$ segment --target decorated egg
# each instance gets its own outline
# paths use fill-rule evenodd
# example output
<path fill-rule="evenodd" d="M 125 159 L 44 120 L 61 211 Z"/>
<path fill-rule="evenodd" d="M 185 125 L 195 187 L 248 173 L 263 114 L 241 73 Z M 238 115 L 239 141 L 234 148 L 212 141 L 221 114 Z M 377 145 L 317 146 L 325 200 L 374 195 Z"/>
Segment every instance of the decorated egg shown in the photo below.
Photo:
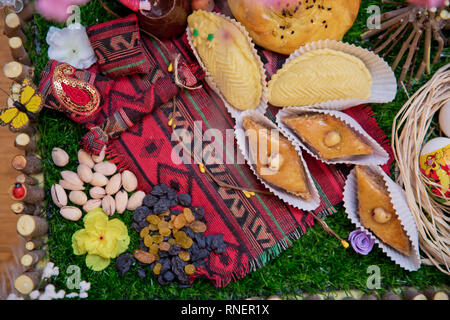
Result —
<path fill-rule="evenodd" d="M 439 125 L 442 132 L 448 137 L 450 137 L 450 102 L 449 100 L 441 109 L 439 115 Z"/>
<path fill-rule="evenodd" d="M 439 137 L 441 138 L 435 138 L 427 142 L 422 149 L 419 160 L 420 170 L 427 178 L 443 187 L 441 188 L 434 186 L 430 186 L 430 191 L 436 196 L 444 200 L 444 202 L 450 199 L 450 138 Z"/>

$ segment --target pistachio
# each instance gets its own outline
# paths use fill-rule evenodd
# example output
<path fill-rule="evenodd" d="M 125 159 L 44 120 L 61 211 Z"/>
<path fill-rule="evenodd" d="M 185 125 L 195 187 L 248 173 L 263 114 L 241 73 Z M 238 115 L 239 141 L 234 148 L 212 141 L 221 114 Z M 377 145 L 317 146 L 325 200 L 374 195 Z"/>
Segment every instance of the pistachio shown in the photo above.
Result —
<path fill-rule="evenodd" d="M 72 171 L 62 171 L 61 174 L 62 178 L 67 181 L 73 184 L 83 186 L 84 184 L 83 182 L 78 175 L 78 174 Z"/>
<path fill-rule="evenodd" d="M 83 209 L 85 212 L 89 212 L 100 207 L 102 204 L 102 200 L 100 199 L 93 199 L 89 200 L 84 204 Z"/>
<path fill-rule="evenodd" d="M 129 210 L 133 211 L 138 207 L 142 205 L 143 200 L 145 196 L 145 193 L 142 191 L 137 191 L 129 198 L 127 206 L 127 210 Z"/>
<path fill-rule="evenodd" d="M 99 163 L 103 161 L 105 157 L 106 150 L 106 146 L 104 146 L 101 151 L 99 155 L 94 155 L 94 154 L 91 156 L 93 161 L 96 163 Z"/>
<path fill-rule="evenodd" d="M 60 209 L 60 213 L 65 219 L 73 221 L 77 221 L 81 218 L 82 214 L 81 210 L 79 208 L 71 206 L 65 206 Z"/>
<path fill-rule="evenodd" d="M 103 174 L 96 172 L 93 175 L 93 177 L 90 183 L 93 186 L 98 186 L 102 187 L 107 185 L 108 181 L 108 180 Z"/>
<path fill-rule="evenodd" d="M 122 183 L 123 187 L 127 192 L 131 192 L 135 191 L 138 185 L 138 182 L 136 176 L 131 171 L 127 170 L 126 170 L 122 172 Z"/>
<path fill-rule="evenodd" d="M 84 190 L 84 186 L 83 185 L 75 184 L 66 180 L 60 180 L 58 184 L 66 190 L 76 191 L 80 191 Z"/>
<path fill-rule="evenodd" d="M 52 154 L 51 152 L 52 159 L 55 165 L 59 167 L 63 167 L 67 165 L 69 161 L 69 156 L 67 153 L 67 152 L 60 148 L 55 147 L 55 148 L 52 149 Z"/>
<path fill-rule="evenodd" d="M 104 188 L 100 187 L 94 187 L 89 190 L 89 195 L 90 193 L 91 198 L 96 199 L 102 199 L 106 194 L 106 192 Z"/>
<path fill-rule="evenodd" d="M 88 200 L 86 194 L 82 191 L 71 191 L 69 194 L 69 198 L 71 202 L 77 205 L 83 206 L 87 201 Z"/>
<path fill-rule="evenodd" d="M 80 164 L 77 169 L 77 172 L 79 177 L 82 181 L 86 183 L 90 183 L 93 177 L 93 174 L 91 168 L 84 164 Z"/>
<path fill-rule="evenodd" d="M 84 164 L 88 166 L 88 167 L 92 169 L 94 166 L 94 162 L 92 159 L 91 155 L 84 150 L 82 149 L 81 148 L 78 152 L 78 160 L 80 164 Z"/>
<path fill-rule="evenodd" d="M 110 179 L 105 189 L 107 194 L 110 195 L 115 195 L 120 189 L 122 185 L 122 180 L 121 175 L 122 174 L 118 173 L 113 176 Z"/>
<path fill-rule="evenodd" d="M 340 143 L 341 141 L 341 136 L 339 132 L 334 130 L 333 131 L 329 131 L 326 135 L 324 139 L 324 142 L 327 147 L 333 147 Z"/>
<path fill-rule="evenodd" d="M 374 219 L 377 223 L 383 224 L 387 222 L 392 218 L 392 214 L 379 206 L 372 211 L 372 215 Z"/>
<path fill-rule="evenodd" d="M 279 170 L 282 165 L 284 160 L 283 156 L 279 153 L 272 153 L 268 159 L 268 165 L 270 170 L 276 172 Z"/>
<path fill-rule="evenodd" d="M 102 174 L 105 176 L 109 176 L 113 175 L 116 171 L 117 169 L 116 165 L 110 162 L 106 161 L 104 162 L 102 162 L 95 164 L 94 169 L 94 171 Z"/>
<path fill-rule="evenodd" d="M 51 193 L 53 201 L 55 205 L 61 208 L 67 205 L 67 196 L 65 191 L 62 186 L 58 184 L 54 184 L 51 188 Z"/>
<path fill-rule="evenodd" d="M 110 216 L 114 215 L 115 211 L 115 199 L 110 195 L 106 195 L 102 200 L 102 208 L 105 213 L 109 216 Z"/>
<path fill-rule="evenodd" d="M 116 210 L 119 214 L 123 214 L 123 213 L 126 209 L 128 202 L 128 194 L 126 191 L 122 190 L 120 190 L 120 191 L 116 193 L 115 199 L 116 205 Z"/>

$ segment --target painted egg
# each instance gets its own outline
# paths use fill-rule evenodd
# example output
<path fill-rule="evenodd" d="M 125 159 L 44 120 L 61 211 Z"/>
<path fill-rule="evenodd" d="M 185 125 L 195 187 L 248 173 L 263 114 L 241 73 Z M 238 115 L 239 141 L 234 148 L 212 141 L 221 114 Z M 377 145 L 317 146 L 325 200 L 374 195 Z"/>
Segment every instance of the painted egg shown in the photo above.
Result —
<path fill-rule="evenodd" d="M 441 138 L 435 138 L 427 142 L 422 149 L 419 160 L 420 170 L 428 179 L 442 186 L 443 188 L 432 186 L 430 187 L 430 191 L 436 196 L 445 202 L 450 199 L 450 138 L 439 137 Z"/>
<path fill-rule="evenodd" d="M 441 109 L 439 115 L 439 125 L 442 132 L 448 137 L 450 137 L 450 101 L 449 101 Z"/>

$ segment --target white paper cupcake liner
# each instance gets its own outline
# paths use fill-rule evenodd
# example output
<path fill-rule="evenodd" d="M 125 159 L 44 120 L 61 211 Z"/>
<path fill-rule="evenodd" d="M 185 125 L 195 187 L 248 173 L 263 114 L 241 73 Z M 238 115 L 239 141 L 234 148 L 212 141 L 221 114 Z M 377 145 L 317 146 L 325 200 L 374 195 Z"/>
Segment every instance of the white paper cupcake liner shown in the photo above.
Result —
<path fill-rule="evenodd" d="M 265 115 L 266 110 L 268 106 L 268 88 L 267 86 L 265 69 L 260 57 L 257 52 L 255 45 L 246 29 L 237 21 L 231 18 L 220 13 L 213 12 L 211 13 L 221 17 L 235 25 L 245 36 L 248 40 L 250 47 L 259 67 L 260 71 L 262 89 L 262 93 L 260 103 L 253 111 L 257 111 Z M 201 67 L 205 72 L 205 80 L 213 91 L 222 99 L 228 111 L 235 120 L 246 110 L 240 110 L 232 106 L 226 99 L 223 95 L 211 76 L 192 42 L 192 38 L 189 25 L 186 30 L 188 42 L 193 52 Z"/>
<path fill-rule="evenodd" d="M 388 162 L 389 158 L 389 154 L 362 128 L 358 122 L 348 115 L 340 111 L 316 109 L 313 107 L 288 107 L 279 111 L 276 117 L 278 126 L 287 138 L 293 143 L 296 148 L 301 148 L 307 151 L 311 155 L 327 164 L 335 164 L 342 163 L 349 164 L 372 165 L 382 165 Z M 361 155 L 330 160 L 323 159 L 300 139 L 296 133 L 281 121 L 281 118 L 286 116 L 297 115 L 310 112 L 326 114 L 334 116 L 342 121 L 350 127 L 358 136 L 358 137 L 372 148 L 374 154 L 366 155 Z"/>
<path fill-rule="evenodd" d="M 309 189 L 312 197 L 312 201 L 306 201 L 301 198 L 290 193 L 280 188 L 278 188 L 270 184 L 259 176 L 256 170 L 256 167 L 251 160 L 250 150 L 243 125 L 243 119 L 245 116 L 249 116 L 269 128 L 279 130 L 276 125 L 262 114 L 254 110 L 248 110 L 241 113 L 239 118 L 236 120 L 235 133 L 237 143 L 243 155 L 253 172 L 257 177 L 272 193 L 285 202 L 296 208 L 304 210 L 313 210 L 319 207 L 320 203 L 320 197 L 317 190 L 306 163 L 302 156 L 301 150 L 299 150 L 298 154 L 303 164 Z M 279 136 L 282 136 L 281 131 Z"/>
<path fill-rule="evenodd" d="M 355 56 L 364 62 L 372 77 L 371 95 L 367 100 L 353 99 L 348 99 L 332 100 L 320 103 L 314 105 L 315 108 L 329 109 L 334 110 L 342 110 L 356 105 L 372 103 L 387 103 L 395 99 L 397 91 L 397 82 L 394 73 L 388 64 L 380 57 L 371 51 L 354 45 L 334 40 L 319 40 L 321 41 L 311 42 L 301 47 L 291 54 L 284 64 L 282 68 L 293 59 L 306 53 L 312 51 L 326 48 L 346 53 Z"/>
<path fill-rule="evenodd" d="M 349 218 L 356 226 L 366 231 L 388 257 L 401 267 L 409 271 L 415 271 L 419 269 L 421 264 L 419 249 L 418 231 L 412 214 L 408 206 L 403 189 L 393 181 L 390 178 L 379 166 L 369 166 L 370 169 L 382 176 L 386 184 L 394 208 L 411 244 L 412 251 L 410 256 L 406 256 L 380 240 L 369 230 L 362 226 L 358 213 L 357 184 L 355 169 L 352 170 L 347 179 L 344 189 L 344 207 Z"/>

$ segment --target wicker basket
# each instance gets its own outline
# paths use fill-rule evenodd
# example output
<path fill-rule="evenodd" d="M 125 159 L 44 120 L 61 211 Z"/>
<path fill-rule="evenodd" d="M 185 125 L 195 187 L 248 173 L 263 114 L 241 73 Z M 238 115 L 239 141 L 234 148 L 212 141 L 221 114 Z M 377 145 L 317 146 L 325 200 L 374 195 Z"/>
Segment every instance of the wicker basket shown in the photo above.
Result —
<path fill-rule="evenodd" d="M 450 205 L 440 202 L 428 192 L 429 188 L 436 185 L 421 173 L 419 165 L 419 158 L 422 147 L 429 137 L 431 130 L 433 117 L 450 99 L 450 63 L 435 72 L 437 73 L 407 101 L 394 119 L 392 131 L 394 153 L 399 171 L 397 182 L 405 188 L 408 204 L 414 216 L 419 233 L 419 242 L 422 255 L 422 263 L 430 265 L 434 265 L 443 272 L 450 275 L 450 238 L 449 234 L 450 228 Z"/>

